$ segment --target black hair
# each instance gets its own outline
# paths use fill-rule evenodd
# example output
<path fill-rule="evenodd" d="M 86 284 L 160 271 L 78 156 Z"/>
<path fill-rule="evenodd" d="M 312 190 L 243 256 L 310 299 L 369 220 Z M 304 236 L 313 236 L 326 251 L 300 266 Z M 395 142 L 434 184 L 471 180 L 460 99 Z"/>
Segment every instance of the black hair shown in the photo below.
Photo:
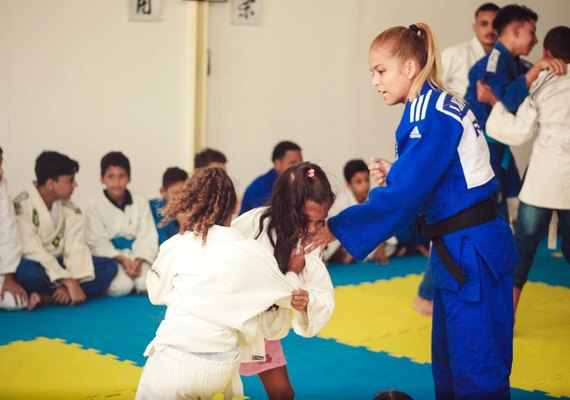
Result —
<path fill-rule="evenodd" d="M 221 152 L 214 149 L 207 148 L 202 151 L 198 153 L 194 156 L 194 167 L 195 169 L 207 167 L 211 163 L 219 163 L 226 164 L 227 162 L 226 156 Z"/>
<path fill-rule="evenodd" d="M 306 201 L 312 201 L 317 204 L 323 204 L 330 208 L 334 202 L 335 196 L 326 175 L 320 167 L 309 162 L 305 162 L 290 167 L 281 174 L 274 184 L 271 198 L 267 208 L 260 217 L 258 237 L 263 233 L 264 221 L 268 218 L 267 230 L 270 241 L 274 249 L 274 255 L 281 271 L 286 274 L 291 252 L 299 239 L 304 239 L 307 234 L 307 221 L 304 211 Z"/>
<path fill-rule="evenodd" d="M 359 172 L 365 172 L 369 173 L 368 167 L 364 161 L 360 159 L 355 159 L 347 162 L 344 167 L 344 176 L 347 183 L 349 183 L 355 174 Z"/>
<path fill-rule="evenodd" d="M 570 62 L 570 28 L 567 26 L 557 26 L 559 27 L 552 28 L 547 34 L 544 39 L 543 46 L 544 48 L 549 50 L 554 57 L 561 59 L 568 63 Z"/>
<path fill-rule="evenodd" d="M 497 32 L 500 36 L 508 25 L 515 21 L 517 22 L 538 21 L 538 15 L 534 11 L 527 7 L 515 4 L 511 4 L 501 8 L 493 22 L 493 27 Z"/>
<path fill-rule="evenodd" d="M 272 155 L 272 161 L 279 160 L 277 159 L 281 160 L 285 155 L 287 151 L 301 151 L 301 147 L 294 143 L 289 141 L 281 141 L 274 147 Z"/>
<path fill-rule="evenodd" d="M 129 160 L 122 152 L 114 151 L 108 153 L 101 159 L 100 166 L 101 172 L 101 176 L 104 176 L 108 168 L 112 166 L 121 167 L 125 169 L 129 178 L 131 174 L 130 164 Z"/>
<path fill-rule="evenodd" d="M 496 12 L 500 11 L 501 8 L 497 5 L 494 3 L 492 3 L 488 2 L 490 3 L 485 3 L 480 6 L 480 8 L 479 6 L 475 12 L 475 18 L 477 17 L 480 12 L 494 11 Z"/>
<path fill-rule="evenodd" d="M 4 154 L 3 153 L 3 151 L 1 147 L 0 148 L 0 155 Z"/>
<path fill-rule="evenodd" d="M 403 392 L 395 390 L 387 390 L 389 391 L 384 391 L 377 393 L 373 399 L 374 400 L 413 400 L 413 398 L 407 394 Z"/>
<path fill-rule="evenodd" d="M 185 181 L 188 179 L 188 173 L 185 171 L 177 167 L 170 167 L 166 169 L 163 175 L 162 182 L 162 188 L 165 190 L 169 188 L 172 185 L 178 182 Z"/>
<path fill-rule="evenodd" d="M 202 236 L 202 243 L 205 244 L 208 231 L 213 225 L 224 225 L 235 210 L 237 202 L 237 197 L 233 183 L 227 174 L 224 168 L 213 167 L 197 169 L 190 178 L 185 182 L 183 190 L 176 196 L 168 202 L 162 213 L 166 217 L 159 225 L 164 226 L 168 221 L 180 219 L 180 232 L 193 230 L 194 234 Z"/>
<path fill-rule="evenodd" d="M 35 164 L 35 168 L 36 182 L 38 186 L 44 185 L 47 181 L 49 179 L 57 180 L 60 176 L 68 176 L 76 174 L 79 170 L 79 165 L 77 161 L 71 159 L 67 156 L 53 151 L 43 151 L 37 158 Z"/>

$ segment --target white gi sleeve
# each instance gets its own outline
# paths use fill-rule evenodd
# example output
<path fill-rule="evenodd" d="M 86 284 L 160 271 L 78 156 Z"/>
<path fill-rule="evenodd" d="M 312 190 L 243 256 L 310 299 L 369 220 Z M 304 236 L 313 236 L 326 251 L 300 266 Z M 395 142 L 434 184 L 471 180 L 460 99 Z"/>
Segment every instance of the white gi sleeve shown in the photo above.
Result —
<path fill-rule="evenodd" d="M 20 202 L 21 211 L 19 211 L 16 217 L 20 233 L 23 258 L 38 262 L 44 267 L 51 282 L 61 279 L 71 278 L 70 272 L 61 266 L 58 262 L 55 256 L 51 255 L 44 247 L 41 239 L 34 227 L 32 220 L 32 212 L 30 209 L 30 204 L 25 204 Z"/>
<path fill-rule="evenodd" d="M 0 275 L 11 273 L 15 272 L 20 262 L 22 247 L 21 249 L 20 237 L 17 228 L 16 218 L 13 205 L 10 199 L 7 182 L 4 177 L 0 182 Z"/>
<path fill-rule="evenodd" d="M 486 133 L 491 137 L 505 144 L 515 146 L 520 145 L 530 140 L 533 136 L 537 129 L 538 110 L 534 106 L 532 99 L 528 96 L 518 109 L 516 115 L 510 113 L 501 102 L 496 103 L 486 123 Z"/>
<path fill-rule="evenodd" d="M 175 275 L 175 267 L 176 257 L 173 253 L 166 251 L 161 251 L 156 259 L 147 275 L 146 281 L 148 296 L 152 304 L 159 305 L 165 305 L 165 296 L 173 287 L 173 279 Z"/>
<path fill-rule="evenodd" d="M 153 263 L 157 256 L 158 250 L 158 235 L 148 201 L 141 198 L 137 206 L 139 209 L 139 216 L 138 227 L 135 239 L 133 243 L 132 249 L 134 257 L 142 259 L 151 264 Z"/>
<path fill-rule="evenodd" d="M 309 292 L 309 303 L 307 308 L 307 312 L 294 311 L 293 326 L 295 332 L 299 335 L 305 337 L 310 337 L 314 336 L 327 324 L 331 317 L 335 307 L 334 298 L 334 288 L 326 267 L 318 255 L 320 249 L 316 249 L 305 257 L 305 266 L 300 276 L 302 284 L 301 288 Z"/>
<path fill-rule="evenodd" d="M 79 280 L 93 280 L 95 276 L 93 261 L 90 250 L 86 243 L 85 239 L 84 222 L 79 210 L 68 202 L 63 202 L 62 209 L 65 220 L 64 241 L 64 263 L 72 278 Z"/>
<path fill-rule="evenodd" d="M 87 209 L 85 214 L 86 220 L 85 239 L 93 255 L 103 257 L 114 258 L 122 254 L 120 250 L 116 249 L 112 243 L 110 238 L 106 233 L 108 230 L 104 223 L 103 224 L 104 218 L 100 214 L 96 204 L 91 204 Z"/>

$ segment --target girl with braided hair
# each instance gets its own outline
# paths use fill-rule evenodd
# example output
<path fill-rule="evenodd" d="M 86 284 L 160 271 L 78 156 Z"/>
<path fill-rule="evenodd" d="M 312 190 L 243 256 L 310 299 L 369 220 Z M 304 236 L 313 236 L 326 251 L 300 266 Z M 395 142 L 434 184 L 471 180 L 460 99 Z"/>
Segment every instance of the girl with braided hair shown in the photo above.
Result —
<path fill-rule="evenodd" d="M 295 286 L 282 275 L 273 256 L 257 241 L 245 238 L 240 231 L 230 226 L 232 216 L 236 210 L 237 199 L 232 181 L 222 168 L 198 169 L 185 183 L 182 192 L 168 202 L 164 211 L 165 223 L 175 218 L 180 222 L 181 231 L 161 245 L 158 256 L 147 277 L 148 296 L 153 304 L 163 304 L 167 306 L 165 317 L 144 354 L 149 357 L 143 371 L 137 393 L 136 399 L 183 399 L 209 398 L 226 388 L 237 374 L 239 363 L 239 346 L 249 344 L 257 334 L 259 314 L 273 306 L 290 307 Z M 298 307 L 307 307 L 300 298 Z"/>
<path fill-rule="evenodd" d="M 260 319 L 261 326 L 282 327 L 283 331 L 279 336 L 286 336 L 292 324 L 296 334 L 305 337 L 311 337 L 317 334 L 329 320 L 334 309 L 333 285 L 327 270 L 321 258 L 319 249 L 307 254 L 303 250 L 307 237 L 322 227 L 335 198 L 326 175 L 319 166 L 306 162 L 288 168 L 278 178 L 273 187 L 272 195 L 268 206 L 254 209 L 242 215 L 233 222 L 232 226 L 236 227 L 247 237 L 256 239 L 274 254 L 281 271 L 292 284 L 303 289 L 294 292 L 291 305 L 296 310 L 292 316 L 291 309 L 282 308 L 265 312 Z M 293 399 L 294 391 L 289 379 L 283 350 L 279 341 L 261 340 L 259 348 L 261 353 L 252 352 L 249 360 L 242 356 L 241 375 L 258 375 L 263 384 L 269 399 Z"/>

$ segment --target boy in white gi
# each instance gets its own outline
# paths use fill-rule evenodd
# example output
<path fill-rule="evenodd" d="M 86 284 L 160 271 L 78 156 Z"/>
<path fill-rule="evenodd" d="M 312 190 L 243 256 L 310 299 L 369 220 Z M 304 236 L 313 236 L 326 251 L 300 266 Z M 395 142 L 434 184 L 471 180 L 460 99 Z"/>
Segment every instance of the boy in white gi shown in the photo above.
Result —
<path fill-rule="evenodd" d="M 347 189 L 341 195 L 337 197 L 329 213 L 331 217 L 336 215 L 347 207 L 357 204 L 362 204 L 367 200 L 371 186 L 370 179 L 370 173 L 367 165 L 362 159 L 356 159 L 348 161 L 345 165 L 343 172 Z M 338 263 L 343 264 L 348 264 L 355 261 L 353 257 L 341 245 L 337 239 L 336 241 L 329 243 L 323 253 L 323 260 L 330 264 Z M 397 238 L 394 236 L 382 243 L 364 260 L 384 265 L 388 263 L 388 257 L 392 255 L 396 249 L 398 242 Z"/>
<path fill-rule="evenodd" d="M 19 234 L 17 230 L 15 215 L 12 202 L 10 200 L 8 188 L 6 180 L 3 175 L 3 151 L 0 147 L 0 309 L 9 310 L 16 310 L 24 308 L 28 305 L 28 296 L 25 290 L 16 282 L 15 273 L 21 258 L 21 247 Z M 40 299 L 36 293 L 33 298 Z"/>
<path fill-rule="evenodd" d="M 551 71 L 543 70 L 529 90 L 529 95 L 519 107 L 515 116 L 495 97 L 489 98 L 489 103 L 494 105 L 486 125 L 490 136 L 508 145 L 520 145 L 536 137 L 522 189 L 520 193 L 520 205 L 516 222 L 515 239 L 520 259 L 514 270 L 514 305 L 516 310 L 522 289 L 527 280 L 540 241 L 546 236 L 553 211 L 557 212 L 560 221 L 559 227 L 562 238 L 562 253 L 570 264 L 570 78 L 568 66 L 570 62 L 570 27 L 560 26 L 550 30 L 544 38 L 544 56 L 559 60 L 566 64 L 566 74 L 557 76 Z M 484 97 L 486 88 L 480 85 L 477 91 Z"/>
<path fill-rule="evenodd" d="M 36 181 L 14 199 L 14 203 L 22 246 L 22 259 L 16 272 L 16 280 L 29 293 L 39 293 L 42 304 L 49 303 L 72 305 L 82 303 L 89 297 L 103 295 L 117 272 L 117 265 L 112 259 L 96 257 L 92 257 L 84 238 L 84 227 L 81 211 L 69 200 L 76 186 L 75 175 L 79 168 L 79 164 L 65 155 L 51 151 L 43 151 L 36 160 L 35 169 Z"/>
<path fill-rule="evenodd" d="M 208 168 L 197 170 L 185 184 L 181 194 L 168 201 L 165 211 L 166 220 L 181 218 L 181 232 L 164 243 L 147 279 L 149 298 L 153 304 L 167 304 L 166 315 L 145 353 L 149 357 L 143 371 L 136 395 L 137 400 L 150 399 L 208 399 L 228 386 L 239 366 L 239 347 L 250 343 L 257 334 L 258 316 L 274 304 L 284 307 L 294 307 L 300 310 L 307 306 L 308 298 L 305 291 L 298 289 L 284 277 L 271 253 L 253 239 L 248 239 L 237 229 L 230 226 L 232 215 L 237 209 L 237 198 L 233 184 L 223 168 Z M 264 330 L 264 335 L 273 333 Z"/>
<path fill-rule="evenodd" d="M 472 28 L 475 34 L 471 40 L 454 45 L 443 50 L 441 55 L 442 67 L 442 79 L 444 84 L 452 91 L 460 96 L 464 96 L 467 90 L 469 83 L 468 77 L 470 68 L 479 60 L 485 56 L 495 45 L 497 38 L 497 32 L 493 26 L 493 22 L 500 8 L 500 7 L 493 3 L 486 3 L 477 8 Z"/>
<path fill-rule="evenodd" d="M 142 197 L 131 193 L 127 188 L 130 178 L 130 163 L 127 157 L 121 152 L 110 152 L 101 159 L 101 182 L 105 185 L 106 189 L 100 192 L 91 200 L 86 213 L 87 226 L 86 231 L 86 240 L 94 255 L 113 258 L 120 264 L 118 272 L 109 289 L 109 295 L 114 296 L 128 295 L 134 288 L 137 293 L 146 293 L 146 276 L 158 252 L 158 236 L 148 201 Z"/>

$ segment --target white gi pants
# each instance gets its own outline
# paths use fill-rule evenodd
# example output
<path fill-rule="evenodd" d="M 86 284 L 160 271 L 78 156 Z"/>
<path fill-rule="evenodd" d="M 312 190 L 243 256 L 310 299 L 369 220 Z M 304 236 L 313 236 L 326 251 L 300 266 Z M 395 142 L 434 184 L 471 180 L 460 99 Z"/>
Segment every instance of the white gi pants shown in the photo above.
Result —
<path fill-rule="evenodd" d="M 168 347 L 163 350 L 155 352 L 150 356 L 145 365 L 136 394 L 136 400 L 154 400 L 158 399 L 165 400 L 183 399 L 202 400 L 210 399 L 216 394 L 221 392 L 228 386 L 239 367 L 239 353 L 235 351 L 235 357 L 229 360 L 219 360 L 198 356 L 193 353 Z"/>

